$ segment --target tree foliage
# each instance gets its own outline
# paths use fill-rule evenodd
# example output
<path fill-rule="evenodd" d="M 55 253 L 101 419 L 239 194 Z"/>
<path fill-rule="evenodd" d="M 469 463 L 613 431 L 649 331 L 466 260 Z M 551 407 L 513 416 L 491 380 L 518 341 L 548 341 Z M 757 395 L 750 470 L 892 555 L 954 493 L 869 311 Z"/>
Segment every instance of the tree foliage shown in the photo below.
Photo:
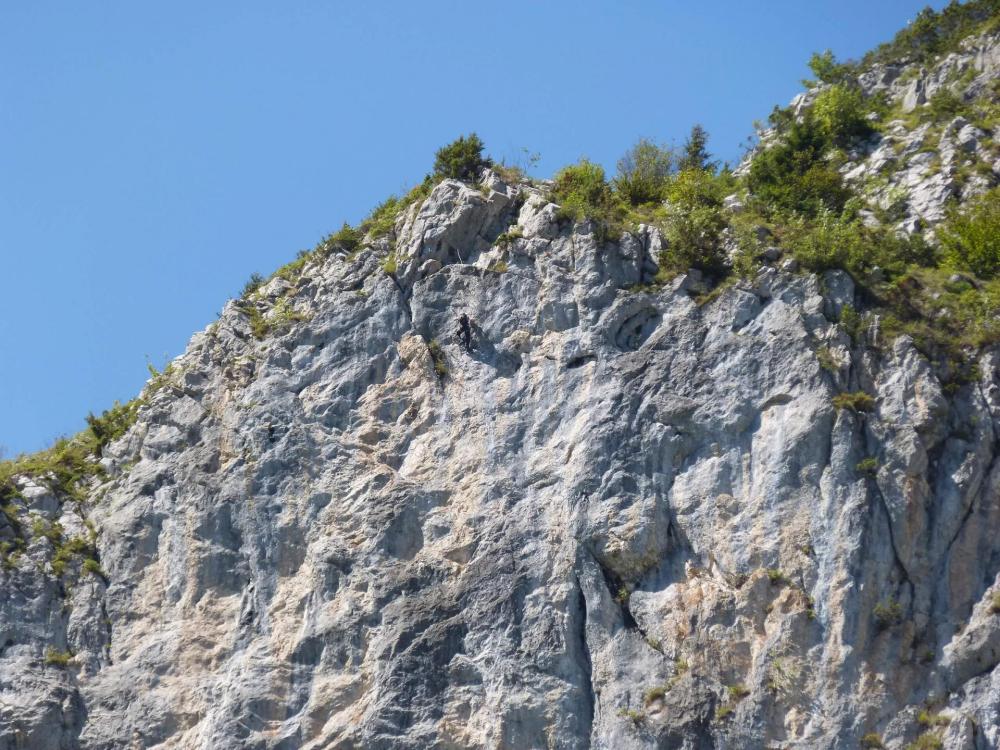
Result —
<path fill-rule="evenodd" d="M 641 139 L 624 154 L 617 164 L 617 175 L 614 181 L 615 190 L 629 203 L 634 206 L 662 201 L 663 193 L 674 167 L 674 156 L 669 148 L 661 147 L 647 139 Z"/>
<path fill-rule="evenodd" d="M 474 132 L 467 136 L 462 136 L 437 151 L 435 157 L 434 172 L 436 177 L 456 179 L 468 182 L 477 180 L 482 170 L 491 164 L 491 160 L 483 155 L 484 143 Z"/>

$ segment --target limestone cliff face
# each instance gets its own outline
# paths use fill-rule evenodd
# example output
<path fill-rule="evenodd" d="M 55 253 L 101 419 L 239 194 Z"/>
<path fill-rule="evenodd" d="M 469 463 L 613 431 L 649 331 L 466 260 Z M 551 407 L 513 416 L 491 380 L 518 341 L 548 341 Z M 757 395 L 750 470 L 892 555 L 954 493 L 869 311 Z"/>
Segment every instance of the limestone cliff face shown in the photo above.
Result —
<path fill-rule="evenodd" d="M 856 346 L 833 320 L 855 292 L 847 274 L 792 275 L 765 264 L 754 280 L 697 300 L 698 279 L 684 275 L 655 293 L 634 290 L 653 275 L 660 237 L 652 228 L 601 244 L 587 224 L 561 225 L 538 189 L 487 176 L 488 191 L 447 180 L 399 221 L 395 275 L 379 270 L 380 248 L 310 266 L 294 286 L 278 279 L 265 286 L 255 305 L 287 321 L 262 341 L 251 335 L 248 313 L 234 301 L 148 389 L 138 422 L 104 457 L 111 476 L 80 507 L 25 481 L 23 512 L 61 522 L 68 535 L 92 523 L 106 579 L 85 575 L 68 591 L 46 572 L 52 549 L 37 536 L 0 588 L 0 748 L 647 748 L 854 747 L 870 731 L 897 747 L 920 732 L 918 711 L 947 716 L 946 748 L 994 748 L 1000 743 L 1000 620 L 992 603 L 1000 590 L 1000 470 L 995 463 L 1000 415 L 999 353 L 982 354 L 978 379 L 948 393 L 905 336 L 884 352 L 870 347 L 877 325 Z M 834 395 L 863 390 L 876 396 L 870 412 L 834 408 Z M 463 311 L 474 321 L 471 352 L 454 335 Z M 66 667 L 43 663 L 47 647 L 75 655 Z"/>
<path fill-rule="evenodd" d="M 696 272 L 652 285 L 664 239 L 650 226 L 606 242 L 590 224 L 560 221 L 543 184 L 509 183 L 488 170 L 480 188 L 448 180 L 398 218 L 392 238 L 307 264 L 293 283 L 276 277 L 248 300 L 233 301 L 146 390 L 136 424 L 102 457 L 106 473 L 79 502 L 24 476 L 20 496 L 0 517 L 0 541 L 20 528 L 28 547 L 0 569 L 0 750 L 427 748 L 686 748 L 902 748 L 930 730 L 950 750 L 1000 748 L 1000 349 L 983 350 L 970 380 L 946 382 L 906 336 L 890 341 L 877 320 L 853 338 L 837 322 L 845 305 L 863 306 L 847 273 L 807 274 L 767 253 L 751 279 L 709 290 Z M 848 179 L 862 182 L 895 166 L 871 194 L 903 201 L 904 230 L 935 222 L 947 197 L 933 186 L 968 163 L 954 154 L 993 154 L 989 136 L 956 122 L 940 135 L 938 172 L 919 171 L 926 145 L 910 134 L 871 142 L 843 167 Z M 66 538 L 95 538 L 101 570 L 62 576 L 51 533 L 55 521 Z M 877 69 L 865 82 L 919 105 L 939 76 L 934 69 L 915 76 Z M 965 87 L 995 74 L 996 44 L 966 49 L 976 76 L 955 62 Z M 980 169 L 966 187 L 974 193 L 997 181 Z M 473 321 L 469 347 L 457 335 L 463 313 Z"/>

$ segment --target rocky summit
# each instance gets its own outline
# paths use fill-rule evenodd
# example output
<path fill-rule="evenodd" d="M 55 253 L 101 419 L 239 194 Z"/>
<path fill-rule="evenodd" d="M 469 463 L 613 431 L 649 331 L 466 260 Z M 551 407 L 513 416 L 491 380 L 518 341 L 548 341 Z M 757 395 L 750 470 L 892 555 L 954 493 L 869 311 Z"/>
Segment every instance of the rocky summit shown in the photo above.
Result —
<path fill-rule="evenodd" d="M 994 271 L 942 261 L 1000 177 L 999 130 L 989 130 L 997 103 L 1000 37 L 989 2 L 929 16 L 945 49 L 891 48 L 851 65 L 816 58 L 822 78 L 774 118 L 760 145 L 734 173 L 695 166 L 726 193 L 704 203 L 718 220 L 712 245 L 678 218 L 688 169 L 664 173 L 665 198 L 615 214 L 629 174 L 579 203 L 586 163 L 545 182 L 484 159 L 468 176 L 442 170 L 405 198 L 388 201 L 359 229 L 346 228 L 236 299 L 128 404 L 116 407 L 46 453 L 8 461 L 0 475 L 0 746 L 3 750 L 463 748 L 543 749 L 936 748 L 975 750 L 1000 747 L 1000 342 Z M 788 206 L 759 166 L 796 140 L 838 90 L 872 108 L 857 132 L 833 134 L 809 168 L 836 175 L 818 207 Z M 832 255 L 816 258 L 833 226 Z M 837 256 L 858 237 L 864 253 Z"/>

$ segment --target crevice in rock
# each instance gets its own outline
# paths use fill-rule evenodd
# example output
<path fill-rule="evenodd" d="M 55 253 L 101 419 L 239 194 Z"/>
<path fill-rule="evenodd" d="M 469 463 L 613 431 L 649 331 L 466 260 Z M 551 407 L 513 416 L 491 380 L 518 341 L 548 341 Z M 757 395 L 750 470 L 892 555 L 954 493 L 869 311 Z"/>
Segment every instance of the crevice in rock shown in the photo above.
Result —
<path fill-rule="evenodd" d="M 581 355 L 568 360 L 565 366 L 566 369 L 575 369 L 580 367 L 589 362 L 596 360 L 596 355 L 590 354 Z"/>
<path fill-rule="evenodd" d="M 593 682 L 593 665 L 586 633 L 588 620 L 587 603 L 578 577 L 575 577 L 577 600 L 577 605 L 580 610 L 580 616 L 578 634 L 580 641 L 579 645 L 583 660 L 581 667 L 586 679 L 585 686 L 585 695 L 587 699 L 587 714 L 586 721 L 587 737 L 589 738 L 592 732 L 597 700 Z"/>
<path fill-rule="evenodd" d="M 595 558 L 604 578 L 605 584 L 612 598 L 619 606 L 625 628 L 629 630 L 637 630 L 642 631 L 630 610 L 628 601 L 629 601 L 630 592 L 624 580 L 613 571 L 608 568 L 599 560 Z"/>

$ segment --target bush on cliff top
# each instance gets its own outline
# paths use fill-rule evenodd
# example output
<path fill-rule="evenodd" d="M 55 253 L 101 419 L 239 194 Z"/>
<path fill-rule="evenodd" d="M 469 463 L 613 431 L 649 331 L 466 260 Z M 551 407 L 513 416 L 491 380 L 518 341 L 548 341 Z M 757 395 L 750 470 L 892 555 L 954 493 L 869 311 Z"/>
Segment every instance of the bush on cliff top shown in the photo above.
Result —
<path fill-rule="evenodd" d="M 448 178 L 471 182 L 477 180 L 481 172 L 491 164 L 491 160 L 483 155 L 484 143 L 474 132 L 467 136 L 462 136 L 437 151 L 435 156 L 434 175 L 440 178 Z"/>

